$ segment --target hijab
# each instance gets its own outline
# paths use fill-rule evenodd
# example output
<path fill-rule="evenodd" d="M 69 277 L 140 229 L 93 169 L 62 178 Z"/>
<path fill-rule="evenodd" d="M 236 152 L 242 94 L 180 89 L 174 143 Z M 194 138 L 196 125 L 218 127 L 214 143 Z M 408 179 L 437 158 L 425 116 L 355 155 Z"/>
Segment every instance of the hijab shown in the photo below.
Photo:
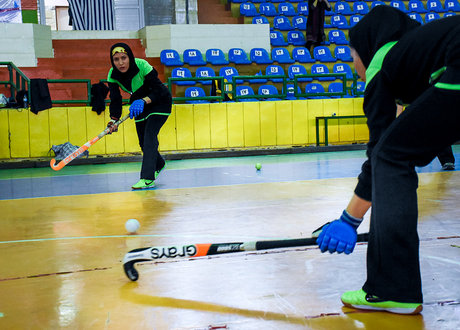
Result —
<path fill-rule="evenodd" d="M 117 43 L 111 46 L 110 53 L 110 57 L 111 63 L 113 68 L 111 77 L 114 79 L 119 81 L 127 90 L 131 90 L 131 81 L 135 75 L 139 72 L 139 69 L 135 62 L 135 58 L 131 49 L 127 44 L 123 43 Z M 129 69 L 124 73 L 120 72 L 115 66 L 113 60 L 113 56 L 117 53 L 124 53 L 128 55 L 129 59 Z"/>
<path fill-rule="evenodd" d="M 360 57 L 366 69 L 367 68 L 376 52 L 383 46 L 389 42 L 398 40 L 406 33 L 421 25 L 417 21 L 412 19 L 400 10 L 386 5 L 380 5 L 375 7 L 358 22 L 354 27 L 349 30 L 349 36 L 350 46 L 354 48 Z"/>

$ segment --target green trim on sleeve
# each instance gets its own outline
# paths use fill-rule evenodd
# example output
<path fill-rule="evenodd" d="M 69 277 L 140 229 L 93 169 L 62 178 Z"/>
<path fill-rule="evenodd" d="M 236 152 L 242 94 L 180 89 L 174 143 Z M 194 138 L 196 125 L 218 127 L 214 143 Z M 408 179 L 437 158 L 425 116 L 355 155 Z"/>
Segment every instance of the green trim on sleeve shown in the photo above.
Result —
<path fill-rule="evenodd" d="M 436 80 L 446 71 L 447 67 L 443 66 L 445 67 L 443 67 L 431 74 L 429 82 L 431 84 Z"/>
<path fill-rule="evenodd" d="M 379 49 L 373 57 L 366 71 L 366 88 L 370 82 L 374 77 L 381 69 L 383 62 L 384 59 L 386 55 L 397 42 L 398 41 L 393 41 L 386 44 Z"/>
<path fill-rule="evenodd" d="M 442 89 L 452 90 L 456 90 L 460 91 L 460 84 L 452 84 L 439 82 L 435 84 L 434 87 Z"/>

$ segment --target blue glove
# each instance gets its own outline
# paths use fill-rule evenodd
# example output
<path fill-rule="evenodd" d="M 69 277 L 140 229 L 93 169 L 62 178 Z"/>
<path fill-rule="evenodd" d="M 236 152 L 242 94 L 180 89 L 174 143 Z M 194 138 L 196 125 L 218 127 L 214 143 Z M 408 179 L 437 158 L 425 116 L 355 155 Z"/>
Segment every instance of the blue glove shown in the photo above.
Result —
<path fill-rule="evenodd" d="M 323 227 L 323 228 L 316 242 L 320 248 L 322 252 L 328 251 L 331 253 L 335 252 L 348 254 L 352 253 L 357 241 L 357 229 L 362 220 L 350 216 L 345 210 L 339 220 L 335 220 Z"/>
<path fill-rule="evenodd" d="M 129 109 L 130 113 L 130 117 L 131 119 L 136 118 L 143 112 L 145 104 L 145 101 L 141 99 L 137 100 L 136 100 L 131 104 Z"/>

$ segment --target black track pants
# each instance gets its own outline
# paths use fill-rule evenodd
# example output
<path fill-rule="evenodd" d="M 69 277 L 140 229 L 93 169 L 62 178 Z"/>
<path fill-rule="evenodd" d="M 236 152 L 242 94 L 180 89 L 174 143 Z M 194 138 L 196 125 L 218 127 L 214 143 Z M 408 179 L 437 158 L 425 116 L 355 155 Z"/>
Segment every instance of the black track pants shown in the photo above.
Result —
<path fill-rule="evenodd" d="M 158 135 L 161 128 L 169 117 L 165 115 L 152 115 L 143 121 L 136 122 L 136 128 L 140 146 L 142 150 L 143 154 L 142 168 L 141 169 L 140 178 L 142 179 L 155 180 L 155 171 L 162 169 L 165 164 L 165 161 L 158 151 L 159 144 L 158 139 Z"/>
<path fill-rule="evenodd" d="M 419 303 L 423 301 L 419 260 L 419 240 L 417 230 L 418 207 L 417 202 L 418 177 L 414 166 L 424 166 L 431 162 L 441 150 L 460 140 L 460 92 L 432 87 L 425 92 L 402 113 L 389 127 L 378 142 L 371 155 L 372 173 L 372 204 L 370 234 L 367 256 L 367 280 L 362 289 L 367 292 L 387 300 Z"/>

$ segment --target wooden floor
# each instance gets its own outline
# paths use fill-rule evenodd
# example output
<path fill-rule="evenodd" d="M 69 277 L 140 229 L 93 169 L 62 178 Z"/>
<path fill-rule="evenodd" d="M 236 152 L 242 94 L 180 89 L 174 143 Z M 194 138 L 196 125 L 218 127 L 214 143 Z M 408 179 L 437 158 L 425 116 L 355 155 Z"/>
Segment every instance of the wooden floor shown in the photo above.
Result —
<path fill-rule="evenodd" d="M 460 171 L 442 172 L 437 161 L 418 171 L 420 179 L 419 198 L 422 279 L 425 302 L 422 315 L 404 316 L 378 312 L 363 312 L 341 306 L 340 296 L 344 291 L 359 289 L 365 281 L 366 244 L 358 245 L 351 256 L 324 254 L 314 247 L 238 253 L 219 256 L 137 264 L 140 280 L 132 283 L 123 273 L 121 260 L 127 251 L 140 247 L 285 238 L 309 237 L 314 229 L 340 215 L 352 193 L 364 154 L 360 151 L 350 152 L 172 161 L 161 175 L 156 190 L 130 192 L 130 187 L 138 178 L 139 163 L 69 166 L 57 173 L 50 169 L 0 170 L 0 329 L 348 329 L 460 329 Z M 136 218 L 142 223 L 137 235 L 127 235 L 124 224 L 128 218 Z M 369 224 L 368 215 L 358 231 L 367 232 Z M 263 163 L 260 172 L 253 167 L 256 162 Z M 456 158 L 460 160 L 460 148 L 455 147 Z"/>

